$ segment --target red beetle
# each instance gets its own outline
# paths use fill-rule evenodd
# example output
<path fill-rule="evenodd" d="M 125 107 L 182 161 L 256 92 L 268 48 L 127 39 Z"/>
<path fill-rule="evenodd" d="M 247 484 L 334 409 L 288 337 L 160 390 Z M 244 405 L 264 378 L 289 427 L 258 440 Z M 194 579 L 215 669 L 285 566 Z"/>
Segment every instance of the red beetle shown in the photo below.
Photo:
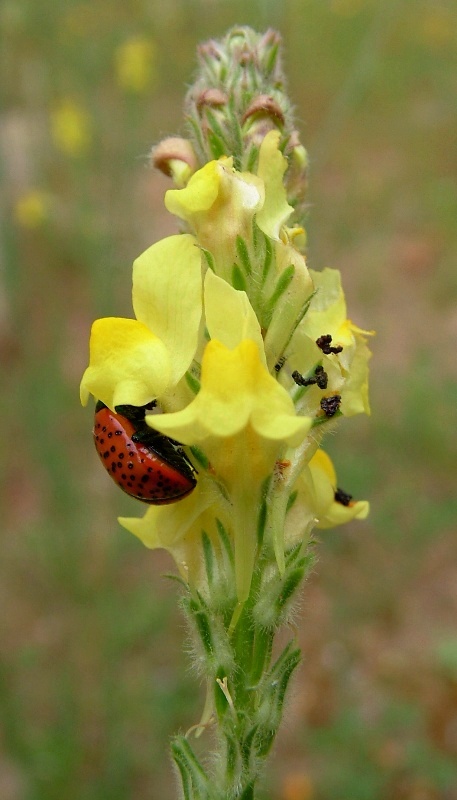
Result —
<path fill-rule="evenodd" d="M 195 470 L 182 449 L 176 442 L 148 426 L 145 421 L 145 410 L 152 408 L 154 404 L 140 408 L 132 406 L 117 406 L 114 413 L 100 401 L 96 404 L 93 435 L 96 449 L 106 470 L 121 489 L 131 496 L 145 503 L 156 505 L 170 504 L 186 497 L 196 486 Z"/>

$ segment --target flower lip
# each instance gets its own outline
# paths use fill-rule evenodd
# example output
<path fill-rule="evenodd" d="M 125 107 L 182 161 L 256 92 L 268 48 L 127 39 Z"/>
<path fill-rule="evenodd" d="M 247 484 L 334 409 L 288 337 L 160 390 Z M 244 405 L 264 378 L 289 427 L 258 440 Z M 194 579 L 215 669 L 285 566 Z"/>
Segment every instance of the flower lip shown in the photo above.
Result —
<path fill-rule="evenodd" d="M 206 347 L 202 363 L 201 388 L 199 393 L 189 406 L 181 411 L 152 418 L 147 416 L 146 421 L 161 431 L 187 444 L 200 444 L 210 437 L 227 438 L 239 434 L 249 423 L 261 439 L 273 441 L 286 441 L 292 444 L 300 442 L 310 429 L 311 422 L 309 418 L 296 416 L 293 403 L 288 393 L 268 372 L 261 360 L 257 343 L 247 339 L 231 350 L 216 340 L 211 340 Z"/>

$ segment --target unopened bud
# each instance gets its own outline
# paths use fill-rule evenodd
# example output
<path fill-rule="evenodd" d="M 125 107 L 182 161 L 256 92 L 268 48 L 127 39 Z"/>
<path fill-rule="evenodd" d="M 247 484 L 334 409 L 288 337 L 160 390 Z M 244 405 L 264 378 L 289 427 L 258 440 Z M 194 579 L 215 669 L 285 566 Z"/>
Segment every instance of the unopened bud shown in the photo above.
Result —
<path fill-rule="evenodd" d="M 220 90 L 215 88 L 211 88 L 202 90 L 195 99 L 197 108 L 201 111 L 203 107 L 218 108 L 227 104 L 228 98 L 226 94 Z"/>
<path fill-rule="evenodd" d="M 259 115 L 264 116 L 272 117 L 282 125 L 284 122 L 284 115 L 282 110 L 278 103 L 271 95 L 261 94 L 252 101 L 242 117 L 242 122 L 245 123 L 248 119 Z"/>
<path fill-rule="evenodd" d="M 161 171 L 168 176 L 172 177 L 175 184 L 178 188 L 185 186 L 190 177 L 197 168 L 197 159 L 192 144 L 186 139 L 179 137 L 168 137 L 155 146 L 151 153 L 151 162 L 153 166 Z"/>
<path fill-rule="evenodd" d="M 246 122 L 249 118 L 260 114 L 269 117 L 273 117 L 282 124 L 284 123 L 284 115 L 280 106 L 272 96 L 268 94 L 259 94 L 250 104 L 243 115 L 242 122 Z"/>
<path fill-rule="evenodd" d="M 278 102 L 271 95 L 261 94 L 256 96 L 249 105 L 242 118 L 243 128 L 243 135 L 246 146 L 252 144 L 259 148 L 264 138 L 271 130 L 276 129 L 283 130 L 285 119 L 283 112 Z"/>

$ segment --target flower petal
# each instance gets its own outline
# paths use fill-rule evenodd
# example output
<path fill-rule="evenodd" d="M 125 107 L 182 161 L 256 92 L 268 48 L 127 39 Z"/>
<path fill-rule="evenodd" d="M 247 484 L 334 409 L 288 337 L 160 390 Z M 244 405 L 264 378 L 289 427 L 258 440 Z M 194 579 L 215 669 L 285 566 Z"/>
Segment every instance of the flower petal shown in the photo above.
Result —
<path fill-rule="evenodd" d="M 337 479 L 335 470 L 331 458 L 321 449 L 315 453 L 309 464 L 309 468 L 312 476 L 314 488 L 314 494 L 315 512 L 318 519 L 317 528 L 322 529 L 327 529 L 347 522 L 353 519 L 365 519 L 369 512 L 369 503 L 365 501 L 350 501 L 347 506 L 335 500 L 335 491 L 337 487 Z"/>
<path fill-rule="evenodd" d="M 260 326 L 256 315 L 245 292 L 236 290 L 224 280 L 215 275 L 212 271 L 208 270 L 205 279 L 205 313 L 207 329 L 212 339 L 216 339 L 228 348 L 233 349 L 244 339 L 249 339 L 256 342 L 262 363 L 266 363 L 262 336 Z"/>
<path fill-rule="evenodd" d="M 234 436 L 245 428 L 249 422 L 260 436 L 272 440 L 284 440 L 293 445 L 301 441 L 309 430 L 311 420 L 296 416 L 292 400 L 286 391 L 267 371 L 261 361 L 257 344 L 249 340 L 244 340 L 235 349 L 230 350 L 216 340 L 211 340 L 206 347 L 202 363 L 201 390 L 193 402 L 182 411 L 153 417 L 151 424 L 163 433 L 173 436 L 185 444 L 195 444 L 203 442 L 210 437 L 224 438 Z"/>
<path fill-rule="evenodd" d="M 188 234 L 167 237 L 149 248 L 134 262 L 133 273 L 133 306 L 137 319 L 151 330 L 160 338 L 168 350 L 171 370 L 169 380 L 172 385 L 176 385 L 192 361 L 197 345 L 202 308 L 201 254 L 194 237 Z"/>
<path fill-rule="evenodd" d="M 165 205 L 168 211 L 182 219 L 188 220 L 195 214 L 207 211 L 212 207 L 218 196 L 221 177 L 219 170 L 219 162 L 213 161 L 208 163 L 191 177 L 186 187 L 182 189 L 171 189 L 166 192 L 165 197 Z"/>
<path fill-rule="evenodd" d="M 283 181 L 283 177 L 288 165 L 287 159 L 282 154 L 279 149 L 280 131 L 272 130 L 265 136 L 260 147 L 257 175 L 263 180 L 265 188 L 265 200 L 263 206 L 256 215 L 256 224 L 267 236 L 278 241 L 281 228 L 293 212 L 293 207 L 288 204 L 286 191 Z"/>
<path fill-rule="evenodd" d="M 185 188 L 178 190 L 170 190 L 166 193 L 165 202 L 168 209 L 189 223 L 196 235 L 200 246 L 211 254 L 214 264 L 215 272 L 230 281 L 234 264 L 237 260 L 237 241 L 242 240 L 248 246 L 252 239 L 252 222 L 255 214 L 264 203 L 264 192 L 263 181 L 250 173 L 239 173 L 233 167 L 233 158 L 222 158 L 206 165 L 192 176 Z"/>
<path fill-rule="evenodd" d="M 369 391 L 369 372 L 368 363 L 372 355 L 366 344 L 363 336 L 356 333 L 355 336 L 356 342 L 356 346 L 350 367 L 350 371 L 347 377 L 341 394 L 342 400 L 342 409 L 344 416 L 352 416 L 361 413 L 370 414 Z"/>
<path fill-rule="evenodd" d="M 119 318 L 104 318 L 94 321 L 92 328 L 90 342 L 90 363 L 83 376 L 81 383 L 81 401 L 85 405 L 90 394 L 99 399 L 112 409 L 121 404 L 144 405 L 163 393 L 170 381 L 170 364 L 169 353 L 163 342 L 144 325 L 136 320 Z"/>
<path fill-rule="evenodd" d="M 151 549 L 165 549 L 172 555 L 182 576 L 186 581 L 200 585 L 204 579 L 204 563 L 201 552 L 201 537 L 203 529 L 211 538 L 217 529 L 217 518 L 227 524 L 226 514 L 218 502 L 218 495 L 210 481 L 201 476 L 194 493 L 177 503 L 161 507 L 151 506 L 142 518 L 118 518 L 119 523 L 142 541 L 145 546 Z"/>
<path fill-rule="evenodd" d="M 324 518 L 323 517 L 316 526 L 320 529 L 332 528 L 350 521 L 354 519 L 363 520 L 368 516 L 370 507 L 368 501 L 355 501 L 346 506 L 337 502 L 333 503 L 328 510 Z"/>

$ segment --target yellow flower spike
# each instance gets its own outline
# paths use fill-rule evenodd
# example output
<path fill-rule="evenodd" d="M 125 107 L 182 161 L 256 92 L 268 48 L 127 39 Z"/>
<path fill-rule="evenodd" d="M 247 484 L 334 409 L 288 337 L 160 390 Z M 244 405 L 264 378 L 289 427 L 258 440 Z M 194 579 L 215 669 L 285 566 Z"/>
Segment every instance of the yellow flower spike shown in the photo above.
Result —
<path fill-rule="evenodd" d="M 176 235 L 162 240 L 151 247 L 135 261 L 133 273 L 133 304 L 137 319 L 108 318 L 96 321 L 93 326 L 90 343 L 90 363 L 83 376 L 81 384 L 81 401 L 86 404 L 90 393 L 111 408 L 124 404 L 141 406 L 172 391 L 185 372 L 192 360 L 197 346 L 202 306 L 201 271 L 201 255 L 191 235 Z M 177 291 L 177 287 L 185 287 L 185 291 Z"/>
<path fill-rule="evenodd" d="M 311 426 L 311 419 L 296 416 L 294 406 L 287 392 L 268 372 L 262 362 L 256 342 L 245 339 L 232 351 L 218 341 L 212 339 L 206 347 L 202 361 L 201 388 L 193 402 L 183 410 L 173 414 L 166 414 L 145 418 L 155 428 L 187 445 L 201 444 L 216 476 L 225 483 L 233 504 L 235 540 L 235 566 L 238 598 L 241 603 L 248 597 L 257 543 L 256 530 L 260 498 L 259 494 L 262 481 L 272 471 L 281 443 L 286 442 L 292 446 L 297 445 L 307 434 Z"/>
<path fill-rule="evenodd" d="M 288 165 L 287 159 L 283 156 L 279 149 L 280 132 L 272 129 L 264 138 L 260 147 L 257 175 L 264 182 L 265 190 L 265 202 L 256 217 L 256 223 L 263 232 L 272 239 L 279 240 L 280 236 L 280 231 L 294 210 L 287 202 L 287 194 L 283 181 L 283 177 Z"/>
<path fill-rule="evenodd" d="M 187 221 L 197 236 L 199 245 L 212 254 L 217 274 L 231 282 L 232 267 L 236 259 L 236 242 L 240 238 L 248 244 L 252 239 L 252 222 L 255 214 L 262 207 L 264 200 L 264 182 L 251 173 L 240 173 L 233 169 L 233 158 L 224 158 L 210 162 L 191 176 L 186 188 L 168 190 L 165 196 L 165 205 L 170 212 Z"/>
<path fill-rule="evenodd" d="M 234 348 L 244 339 L 249 339 L 256 342 L 261 360 L 266 365 L 263 341 L 260 326 L 256 315 L 245 292 L 236 290 L 228 283 L 216 275 L 209 269 L 205 277 L 205 286 L 204 299 L 206 323 L 211 339 L 216 339 L 229 348 Z"/>

